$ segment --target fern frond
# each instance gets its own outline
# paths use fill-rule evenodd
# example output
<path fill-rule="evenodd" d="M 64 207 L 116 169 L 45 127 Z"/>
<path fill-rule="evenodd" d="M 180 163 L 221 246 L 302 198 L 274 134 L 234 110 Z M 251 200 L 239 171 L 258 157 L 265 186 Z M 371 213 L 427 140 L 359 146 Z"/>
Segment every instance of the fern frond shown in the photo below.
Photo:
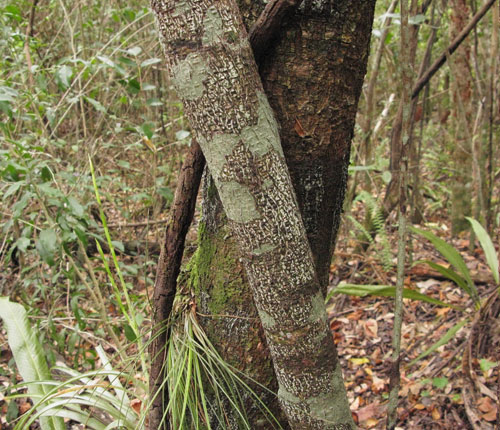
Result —
<path fill-rule="evenodd" d="M 369 242 L 370 244 L 374 244 L 374 241 L 371 235 L 360 222 L 356 220 L 353 216 L 349 215 L 348 218 L 354 225 L 356 227 L 357 227 L 366 238 Z"/>

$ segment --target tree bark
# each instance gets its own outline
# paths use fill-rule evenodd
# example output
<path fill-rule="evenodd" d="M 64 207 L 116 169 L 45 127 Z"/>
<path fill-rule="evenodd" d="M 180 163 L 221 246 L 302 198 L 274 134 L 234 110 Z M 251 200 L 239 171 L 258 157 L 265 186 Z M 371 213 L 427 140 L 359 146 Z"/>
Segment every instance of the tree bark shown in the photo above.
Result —
<path fill-rule="evenodd" d="M 167 323 L 171 313 L 176 292 L 176 284 L 184 251 L 185 237 L 192 221 L 196 202 L 196 193 L 194 195 L 188 190 L 198 190 L 205 161 L 197 142 L 193 140 L 190 150 L 184 161 L 175 194 L 169 222 L 166 228 L 165 239 L 161 249 L 153 297 L 153 327 L 151 344 L 149 348 L 151 359 L 151 367 L 149 383 L 149 388 L 151 396 L 151 408 L 149 414 L 149 428 L 159 430 L 164 422 L 164 428 L 168 428 L 168 420 L 163 419 L 165 409 L 169 402 L 168 393 L 168 387 L 164 385 L 165 366 L 167 354 L 167 342 L 170 331 Z"/>
<path fill-rule="evenodd" d="M 469 119 L 472 114 L 471 105 L 471 77 L 469 69 L 470 51 L 470 43 L 464 42 L 459 46 L 450 66 L 451 79 L 452 117 L 456 120 L 452 122 L 455 126 L 453 143 L 451 141 L 452 161 L 454 169 L 453 179 L 451 185 L 451 211 L 452 233 L 456 235 L 470 227 L 465 217 L 471 216 L 472 210 L 472 165 L 471 160 L 472 150 L 470 138 L 470 129 Z M 451 19 L 450 31 L 453 39 L 466 26 L 470 12 L 466 0 L 454 0 Z"/>
<path fill-rule="evenodd" d="M 193 218 L 196 200 L 202 175 L 205 165 L 205 159 L 197 142 L 193 140 L 190 150 L 183 163 L 174 198 L 169 223 L 166 228 L 165 237 L 158 265 L 153 297 L 153 331 L 150 352 L 152 359 L 149 385 L 152 402 L 149 417 L 149 429 L 159 429 L 163 422 L 163 428 L 169 428 L 168 420 L 163 420 L 164 410 L 169 401 L 168 388 L 165 382 L 165 360 L 168 348 L 168 340 L 170 332 L 167 327 L 177 289 L 177 277 L 179 276 L 186 235 Z M 279 29 L 282 19 L 298 6 L 299 1 L 293 0 L 273 0 L 268 3 L 249 33 L 250 43 L 255 57 L 259 58 L 265 53 L 274 37 L 279 33 Z"/>
<path fill-rule="evenodd" d="M 313 254 L 318 277 L 324 293 L 327 287 L 330 265 L 341 216 L 347 180 L 347 170 L 358 102 L 366 70 L 373 17 L 374 1 L 354 1 L 343 3 L 328 0 L 320 2 L 304 2 L 296 15 L 292 16 L 283 30 L 281 37 L 260 69 L 265 89 L 280 126 L 281 140 Z"/>
<path fill-rule="evenodd" d="M 239 242 L 240 250 L 273 359 L 280 389 L 279 397 L 292 428 L 351 428 L 353 424 L 343 387 L 334 345 L 327 325 L 324 305 L 311 254 L 279 141 L 278 130 L 260 82 L 237 7 L 231 2 L 188 1 L 166 2 L 153 0 L 152 4 L 158 19 L 160 34 L 173 80 L 204 153 L 213 176 L 232 230 Z"/>

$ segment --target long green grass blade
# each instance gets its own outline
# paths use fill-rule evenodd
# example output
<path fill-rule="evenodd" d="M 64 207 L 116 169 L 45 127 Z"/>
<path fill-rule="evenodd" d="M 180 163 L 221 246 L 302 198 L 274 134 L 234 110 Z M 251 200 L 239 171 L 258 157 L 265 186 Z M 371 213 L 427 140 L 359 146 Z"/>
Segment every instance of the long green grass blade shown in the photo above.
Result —
<path fill-rule="evenodd" d="M 43 351 L 35 331 L 31 327 L 25 310 L 23 306 L 9 301 L 8 297 L 0 297 L 0 316 L 7 330 L 8 342 L 20 374 L 25 382 L 35 382 L 39 381 L 50 380 L 51 377 Z M 40 422 L 42 430 L 65 430 L 66 427 L 62 418 L 52 416 L 50 417 L 41 417 Z M 42 397 L 46 395 L 51 389 L 44 384 L 28 384 L 28 392 L 33 395 Z"/>
<path fill-rule="evenodd" d="M 466 280 L 459 274 L 455 271 L 449 268 L 447 268 L 440 264 L 433 262 L 429 260 L 420 260 L 414 263 L 418 264 L 422 263 L 427 265 L 438 272 L 446 278 L 450 280 L 465 291 L 469 296 L 473 295 Z"/>
<path fill-rule="evenodd" d="M 366 285 L 344 284 L 340 284 L 327 295 L 327 301 L 336 294 L 344 294 L 364 297 L 370 295 L 376 296 L 395 297 L 396 288 L 394 286 L 384 285 Z M 434 298 L 411 289 L 405 288 L 403 291 L 403 298 L 422 301 L 445 307 L 456 307 Z"/>
<path fill-rule="evenodd" d="M 103 209 L 92 160 L 89 158 L 90 169 L 94 191 L 99 210 L 100 217 L 108 246 L 109 247 L 113 263 L 120 282 L 121 290 L 126 302 L 126 308 L 122 303 L 119 290 L 116 284 L 114 277 L 111 273 L 109 266 L 105 258 L 101 247 L 98 241 L 95 241 L 107 273 L 115 291 L 115 295 L 119 304 L 121 312 L 126 318 L 135 335 L 135 340 L 137 344 L 142 367 L 142 372 L 146 380 L 150 379 L 148 375 L 149 369 L 146 360 L 142 337 L 137 323 L 136 312 L 134 304 L 129 296 L 127 286 L 116 255 L 115 249 L 107 224 L 107 219 Z"/>
<path fill-rule="evenodd" d="M 409 228 L 415 233 L 429 240 L 440 254 L 455 268 L 466 281 L 474 301 L 478 306 L 479 302 L 479 298 L 476 287 L 471 277 L 470 272 L 465 263 L 465 262 L 459 252 L 452 246 L 432 233 L 428 231 L 421 230 L 412 226 Z"/>
<path fill-rule="evenodd" d="M 478 239 L 485 254 L 485 257 L 494 279 L 498 286 L 500 284 L 499 263 L 498 256 L 490 236 L 481 224 L 476 220 L 467 216 L 466 218 L 470 223 L 473 229 L 475 234 Z"/>

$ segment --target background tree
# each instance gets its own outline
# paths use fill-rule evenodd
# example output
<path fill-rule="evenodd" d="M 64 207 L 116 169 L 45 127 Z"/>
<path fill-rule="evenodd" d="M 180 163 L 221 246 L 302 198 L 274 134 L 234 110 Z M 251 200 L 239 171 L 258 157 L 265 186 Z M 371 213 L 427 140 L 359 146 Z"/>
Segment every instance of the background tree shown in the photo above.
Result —
<path fill-rule="evenodd" d="M 451 203 L 452 229 L 455 234 L 467 229 L 468 223 L 465 217 L 472 215 L 472 200 L 473 190 L 472 169 L 473 165 L 472 160 L 471 122 L 472 113 L 471 98 L 472 94 L 471 89 L 472 81 L 470 77 L 471 55 L 470 41 L 466 40 L 458 49 L 451 62 L 450 71 L 452 103 L 451 108 L 451 115 L 455 120 L 453 124 L 453 130 L 454 138 L 452 144 L 452 149 L 454 168 Z M 465 1 L 458 0 L 453 2 L 450 30 L 450 35 L 453 39 L 465 26 L 470 16 L 470 11 Z"/>

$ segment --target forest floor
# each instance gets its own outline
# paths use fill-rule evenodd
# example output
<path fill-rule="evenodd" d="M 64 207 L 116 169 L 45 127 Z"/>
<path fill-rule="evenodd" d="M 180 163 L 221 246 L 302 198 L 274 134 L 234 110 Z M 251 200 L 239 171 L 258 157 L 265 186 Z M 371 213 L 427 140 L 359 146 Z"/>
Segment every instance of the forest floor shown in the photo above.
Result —
<path fill-rule="evenodd" d="M 454 284 L 424 264 L 413 265 L 408 261 L 404 285 L 452 306 L 439 306 L 422 301 L 405 299 L 404 321 L 402 338 L 401 383 L 398 429 L 473 429 L 467 415 L 467 409 L 477 420 L 476 429 L 494 429 L 498 410 L 497 393 L 499 380 L 498 367 L 498 329 L 486 331 L 481 341 L 482 347 L 473 355 L 471 364 L 473 385 L 479 387 L 467 405 L 462 394 L 464 389 L 463 356 L 470 343 L 473 323 L 480 313 L 475 307 L 470 297 Z M 337 295 L 327 306 L 332 330 L 339 352 L 352 411 L 361 429 L 385 429 L 389 379 L 393 317 L 393 298 L 387 297 Z M 387 245 L 378 242 L 364 253 L 355 253 L 357 243 L 347 232 L 349 227 L 345 225 L 340 234 L 334 259 L 331 268 L 331 286 L 337 286 L 340 282 L 359 285 L 396 285 L 395 258 L 390 265 L 383 261 L 381 247 L 389 245 L 391 255 L 396 255 L 397 230 L 387 227 Z M 13 429 L 12 418 L 28 410 L 32 404 L 22 397 L 12 402 L 4 395 L 13 385 L 22 381 L 14 375 L 15 366 L 6 339 L 5 330 L 0 330 L 0 424 L 0 430 Z M 468 238 L 464 236 L 452 243 L 464 259 L 482 299 L 486 300 L 495 290 L 494 282 L 480 247 L 470 248 Z M 429 260 L 447 265 L 429 242 L 414 236 L 411 242 L 413 261 Z M 440 340 L 458 324 L 463 324 L 455 335 L 434 351 L 414 363 L 409 363 Z M 449 236 L 449 228 L 441 216 L 432 220 L 446 241 Z M 14 271 L 3 278 L 3 282 L 19 283 L 20 274 Z M 195 229 L 189 233 L 188 249 L 195 247 Z M 141 281 L 139 296 L 147 296 L 150 289 Z M 355 205 L 352 211 L 358 218 L 362 216 L 362 210 Z M 75 362 L 74 355 L 66 359 L 68 366 Z M 96 346 L 89 340 L 88 348 Z M 117 311 L 110 305 L 110 312 Z"/>
<path fill-rule="evenodd" d="M 498 346 L 498 329 L 471 336 L 471 327 L 480 314 L 475 308 L 470 296 L 452 282 L 418 261 L 428 260 L 450 266 L 429 242 L 414 235 L 411 242 L 413 265 L 409 261 L 405 274 L 405 287 L 428 295 L 455 307 L 444 307 L 416 300 L 404 299 L 404 318 L 402 338 L 401 383 L 398 428 L 403 429 L 421 430 L 442 429 L 493 429 L 498 417 L 498 402 L 500 350 Z M 393 299 L 388 297 L 357 297 L 343 295 L 330 302 L 328 308 L 331 325 L 341 360 L 352 410 L 361 429 L 385 429 L 386 421 L 392 331 L 394 314 Z M 356 242 L 348 239 L 340 239 L 331 269 L 331 282 L 335 285 L 341 282 L 359 285 L 396 285 L 396 269 L 385 271 L 378 253 L 369 251 L 363 255 L 355 255 Z M 498 296 L 493 278 L 485 262 L 482 249 L 476 246 L 470 251 L 469 238 L 464 237 L 451 243 L 464 259 L 482 299 Z M 472 400 L 469 390 L 466 406 L 462 393 L 464 389 L 463 356 L 471 341 L 481 343 L 481 349 L 473 351 L 471 378 L 478 387 Z M 433 345 L 446 337 L 448 331 L 463 324 L 456 335 L 432 352 L 414 363 L 410 363 Z M 433 221 L 445 240 L 450 234 L 448 225 L 437 217 Z M 398 232 L 388 230 L 388 238 L 395 255 Z M 476 427 L 472 427 L 468 419 L 466 409 L 476 418 Z"/>

